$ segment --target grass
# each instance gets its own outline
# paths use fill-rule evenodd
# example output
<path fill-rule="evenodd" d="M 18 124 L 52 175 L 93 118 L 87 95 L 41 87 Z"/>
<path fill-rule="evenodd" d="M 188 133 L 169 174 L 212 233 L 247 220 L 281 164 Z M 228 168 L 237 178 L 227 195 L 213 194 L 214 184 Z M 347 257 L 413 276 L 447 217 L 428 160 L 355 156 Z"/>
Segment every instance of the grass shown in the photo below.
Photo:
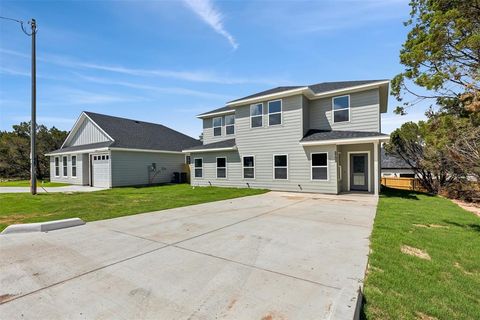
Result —
<path fill-rule="evenodd" d="M 364 316 L 369 319 L 478 319 L 480 312 L 480 218 L 462 209 L 448 199 L 412 192 L 387 189 L 380 197 L 372 235 L 371 251 L 364 291 L 365 295 Z M 430 255 L 430 260 L 402 253 L 400 248 L 405 245 L 419 249 Z"/>
<path fill-rule="evenodd" d="M 160 210 L 240 197 L 265 193 L 268 190 L 239 188 L 198 187 L 194 189 L 188 184 L 179 184 L 177 185 L 169 185 L 149 187 L 139 187 L 117 188 L 101 191 L 82 193 L 43 193 L 32 196 L 27 193 L 12 193 L 0 194 L 0 231 L 11 224 L 37 222 L 77 217 L 87 221 L 92 221 L 112 218 Z"/>
<path fill-rule="evenodd" d="M 30 181 L 28 180 L 11 180 L 9 181 L 0 181 L 0 187 L 29 187 L 30 185 Z M 67 186 L 70 184 L 45 181 L 40 181 L 40 179 L 37 183 L 37 186 L 50 187 L 56 187 Z"/>

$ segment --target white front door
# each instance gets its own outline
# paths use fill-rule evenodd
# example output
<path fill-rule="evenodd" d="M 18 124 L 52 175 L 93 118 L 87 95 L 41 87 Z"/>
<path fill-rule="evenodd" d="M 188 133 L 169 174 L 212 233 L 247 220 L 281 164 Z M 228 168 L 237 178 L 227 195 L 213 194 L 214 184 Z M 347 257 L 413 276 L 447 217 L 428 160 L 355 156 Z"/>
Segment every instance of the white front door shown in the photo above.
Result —
<path fill-rule="evenodd" d="M 92 172 L 91 176 L 92 180 L 92 186 L 97 187 L 110 188 L 110 156 L 107 154 L 91 154 Z"/>

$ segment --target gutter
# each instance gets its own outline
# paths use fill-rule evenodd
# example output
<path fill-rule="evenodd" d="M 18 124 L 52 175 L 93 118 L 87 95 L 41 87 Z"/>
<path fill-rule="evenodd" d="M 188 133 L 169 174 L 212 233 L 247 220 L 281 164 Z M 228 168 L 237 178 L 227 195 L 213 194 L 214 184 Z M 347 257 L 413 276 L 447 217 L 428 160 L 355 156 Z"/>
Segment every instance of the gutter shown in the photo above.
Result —
<path fill-rule="evenodd" d="M 390 138 L 389 134 L 388 136 L 377 136 L 360 138 L 338 139 L 323 140 L 313 141 L 308 141 L 300 142 L 301 145 L 306 146 L 328 145 L 337 144 L 349 144 L 357 142 L 362 142 L 366 143 L 371 142 L 379 142 L 388 141 Z"/>
<path fill-rule="evenodd" d="M 238 150 L 238 149 L 235 145 L 234 147 L 217 148 L 203 149 L 199 149 L 189 150 L 189 149 L 181 151 L 184 153 L 198 153 L 207 152 L 226 151 L 231 151 Z"/>

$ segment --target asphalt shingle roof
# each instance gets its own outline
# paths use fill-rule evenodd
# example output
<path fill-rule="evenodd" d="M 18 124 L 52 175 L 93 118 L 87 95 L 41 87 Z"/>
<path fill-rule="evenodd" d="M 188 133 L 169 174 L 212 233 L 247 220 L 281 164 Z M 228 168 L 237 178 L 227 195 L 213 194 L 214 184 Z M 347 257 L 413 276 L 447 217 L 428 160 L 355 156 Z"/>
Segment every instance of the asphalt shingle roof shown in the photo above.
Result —
<path fill-rule="evenodd" d="M 370 137 L 387 136 L 389 135 L 379 132 L 370 132 L 356 131 L 324 130 L 310 129 L 301 140 L 301 142 L 317 141 L 328 140 L 342 139 L 361 138 Z"/>
<path fill-rule="evenodd" d="M 204 150 L 222 148 L 228 148 L 235 147 L 236 145 L 235 139 L 227 139 L 229 140 L 225 140 L 208 144 L 200 145 L 185 149 L 183 150 L 187 151 Z"/>
<path fill-rule="evenodd" d="M 226 107 L 223 107 L 212 110 L 211 111 L 199 114 L 198 116 L 206 115 L 207 114 L 221 112 L 226 111 L 230 111 L 234 112 L 235 110 L 232 108 L 228 106 L 224 106 Z"/>
<path fill-rule="evenodd" d="M 50 154 L 54 154 L 75 151 L 94 149 L 102 148 L 111 146 L 114 143 L 110 141 L 106 141 L 108 142 L 103 142 L 90 144 L 67 147 L 50 152 L 48 153 Z"/>
<path fill-rule="evenodd" d="M 383 147 L 381 150 L 381 168 L 384 169 L 412 169 L 412 167 L 406 163 L 403 159 L 397 156 L 386 153 L 386 152 Z"/>

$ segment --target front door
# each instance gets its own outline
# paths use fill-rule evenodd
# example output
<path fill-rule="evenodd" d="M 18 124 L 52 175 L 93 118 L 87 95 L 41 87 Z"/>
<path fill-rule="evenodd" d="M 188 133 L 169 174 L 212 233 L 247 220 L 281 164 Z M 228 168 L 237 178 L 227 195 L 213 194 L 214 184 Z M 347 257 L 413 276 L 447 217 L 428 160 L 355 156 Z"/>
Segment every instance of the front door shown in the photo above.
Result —
<path fill-rule="evenodd" d="M 355 154 L 350 154 L 350 190 L 361 191 L 368 191 L 368 153 L 357 153 Z"/>

